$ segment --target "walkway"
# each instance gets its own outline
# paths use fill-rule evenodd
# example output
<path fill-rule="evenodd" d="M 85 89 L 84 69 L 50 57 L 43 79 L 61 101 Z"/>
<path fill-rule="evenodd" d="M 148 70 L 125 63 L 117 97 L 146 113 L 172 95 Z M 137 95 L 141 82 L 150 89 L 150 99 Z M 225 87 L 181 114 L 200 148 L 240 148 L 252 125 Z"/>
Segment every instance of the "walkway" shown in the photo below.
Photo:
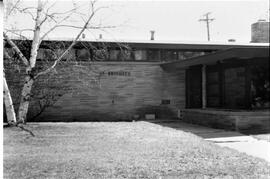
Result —
<path fill-rule="evenodd" d="M 269 162 L 270 162 L 270 134 L 258 135 L 246 135 L 233 131 L 227 131 L 220 129 L 215 129 L 197 125 L 190 124 L 179 121 L 172 121 L 168 122 L 162 121 L 157 122 L 153 121 L 155 123 L 160 125 L 165 126 L 192 133 L 201 137 L 208 141 L 214 142 L 215 143 L 223 147 L 228 147 L 245 153 L 249 155 L 261 158 Z"/>

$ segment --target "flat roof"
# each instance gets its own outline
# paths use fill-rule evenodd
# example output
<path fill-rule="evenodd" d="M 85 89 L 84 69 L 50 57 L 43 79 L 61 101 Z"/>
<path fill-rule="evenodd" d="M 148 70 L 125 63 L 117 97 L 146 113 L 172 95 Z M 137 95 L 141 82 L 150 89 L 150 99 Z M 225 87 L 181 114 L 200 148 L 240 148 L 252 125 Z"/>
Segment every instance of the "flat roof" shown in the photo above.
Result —
<path fill-rule="evenodd" d="M 100 42 L 119 43 L 133 43 L 160 44 L 192 44 L 211 45 L 247 45 L 247 46 L 251 45 L 256 45 L 263 46 L 268 44 L 269 46 L 269 43 L 254 43 L 236 42 L 232 42 L 224 41 L 226 42 L 216 41 L 179 41 L 153 40 L 141 40 L 123 39 L 89 39 L 85 38 L 83 39 L 81 38 L 77 41 L 86 42 Z M 54 38 L 50 39 L 44 39 L 47 41 L 72 41 L 75 39 L 71 38 Z"/>
<path fill-rule="evenodd" d="M 206 50 L 215 50 L 233 47 L 245 47 L 254 46 L 258 47 L 265 46 L 269 46 L 269 43 L 247 43 L 227 42 L 212 42 L 206 41 L 202 42 L 196 41 L 170 41 L 150 40 L 108 40 L 104 39 L 94 40 L 81 39 L 77 42 L 100 43 L 105 43 L 109 44 L 113 46 L 120 44 L 127 44 L 134 48 L 151 48 L 156 49 L 160 48 L 165 49 L 185 49 Z M 62 39 L 58 39 L 54 41 L 72 41 L 72 39 L 68 39 L 64 40 Z"/>
<path fill-rule="evenodd" d="M 162 49 L 172 49 L 195 50 L 199 51 L 200 50 L 215 50 L 226 49 L 234 47 L 269 47 L 269 43 L 249 43 L 227 42 L 218 42 L 206 41 L 202 42 L 196 41 L 171 41 L 149 40 L 110 40 L 102 39 L 96 40 L 84 39 L 80 39 L 77 44 L 76 47 L 80 47 L 80 43 L 87 43 L 95 45 L 102 44 L 106 44 L 110 47 L 116 47 L 122 45 L 120 44 L 127 45 L 128 45 L 133 48 L 137 48 Z M 42 42 L 45 43 L 62 42 L 71 43 L 73 39 L 69 38 L 56 38 L 54 39 L 47 39 Z M 13 39 L 16 40 L 20 40 L 18 39 Z"/>
<path fill-rule="evenodd" d="M 167 62 L 162 64 L 161 65 L 162 68 L 170 70 L 174 70 L 186 68 L 190 66 L 199 65 L 215 64 L 218 61 L 222 61 L 220 62 L 230 59 L 244 59 L 264 58 L 268 58 L 269 60 L 269 46 L 267 47 L 259 47 L 233 48 L 222 50 L 209 54 L 192 58 L 191 58 L 184 60 L 180 60 L 171 62 Z"/>

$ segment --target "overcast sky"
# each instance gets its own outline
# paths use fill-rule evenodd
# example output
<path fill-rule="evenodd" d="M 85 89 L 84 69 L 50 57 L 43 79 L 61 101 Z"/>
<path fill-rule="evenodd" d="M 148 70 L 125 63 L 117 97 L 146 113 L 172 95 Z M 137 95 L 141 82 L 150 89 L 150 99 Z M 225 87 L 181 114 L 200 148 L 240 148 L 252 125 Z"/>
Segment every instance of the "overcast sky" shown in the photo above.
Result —
<path fill-rule="evenodd" d="M 106 25 L 116 25 L 117 28 L 97 32 L 93 31 L 86 31 L 85 33 L 87 38 L 98 37 L 98 34 L 102 33 L 104 39 L 110 39 L 149 40 L 150 36 L 150 30 L 155 30 L 155 40 L 161 40 L 184 41 L 207 41 L 206 23 L 197 21 L 207 12 L 211 12 L 210 17 L 216 19 L 210 25 L 210 29 L 211 41 L 226 41 L 232 38 L 237 40 L 237 42 L 249 42 L 251 39 L 251 24 L 255 22 L 259 19 L 266 19 L 269 12 L 269 0 L 244 1 L 239 1 L 112 1 L 102 1 L 98 2 L 98 6 L 108 6 L 109 8 L 102 11 L 97 15 L 94 22 Z M 49 36 L 52 38 L 73 37 L 76 33 L 78 29 L 68 29 L 59 29 Z M 30 26 L 34 26 L 30 19 L 21 16 L 16 18 L 16 25 L 23 27 Z M 64 1 L 59 1 L 55 6 L 55 10 L 59 11 L 71 8 L 71 3 Z M 77 18 L 72 24 L 78 24 L 82 23 L 81 18 Z M 33 5 L 35 1 L 28 1 L 25 5 Z"/>

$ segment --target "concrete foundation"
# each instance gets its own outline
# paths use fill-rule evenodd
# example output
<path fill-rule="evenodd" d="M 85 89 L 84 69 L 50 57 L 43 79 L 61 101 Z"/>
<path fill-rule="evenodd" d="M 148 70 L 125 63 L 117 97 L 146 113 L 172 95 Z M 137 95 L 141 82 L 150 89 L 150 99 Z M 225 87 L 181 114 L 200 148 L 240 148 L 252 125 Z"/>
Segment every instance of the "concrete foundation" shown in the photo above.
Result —
<path fill-rule="evenodd" d="M 233 130 L 241 132 L 257 133 L 258 132 L 270 132 L 270 110 L 252 111 L 231 111 L 212 109 L 185 109 L 181 111 L 183 121 L 190 123 L 197 124 L 210 127 L 224 129 L 229 130 Z"/>

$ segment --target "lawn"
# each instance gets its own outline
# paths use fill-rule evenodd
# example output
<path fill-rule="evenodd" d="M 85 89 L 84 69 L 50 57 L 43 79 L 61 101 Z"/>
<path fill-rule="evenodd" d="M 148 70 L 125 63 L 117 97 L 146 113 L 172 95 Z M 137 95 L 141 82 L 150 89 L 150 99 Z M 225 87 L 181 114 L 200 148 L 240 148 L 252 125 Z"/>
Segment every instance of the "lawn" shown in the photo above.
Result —
<path fill-rule="evenodd" d="M 251 157 L 245 154 L 226 148 L 222 148 L 199 137 L 192 134 L 146 122 L 120 122 L 116 123 L 102 122 L 97 122 L 93 123 L 30 123 L 27 127 L 33 131 L 37 136 L 33 137 L 26 132 L 16 128 L 4 128 L 4 178 L 11 178 L 19 179 L 30 178 L 61 178 L 65 179 L 72 178 L 238 178 L 268 178 L 270 171 L 268 170 L 269 164 L 263 160 Z"/>

